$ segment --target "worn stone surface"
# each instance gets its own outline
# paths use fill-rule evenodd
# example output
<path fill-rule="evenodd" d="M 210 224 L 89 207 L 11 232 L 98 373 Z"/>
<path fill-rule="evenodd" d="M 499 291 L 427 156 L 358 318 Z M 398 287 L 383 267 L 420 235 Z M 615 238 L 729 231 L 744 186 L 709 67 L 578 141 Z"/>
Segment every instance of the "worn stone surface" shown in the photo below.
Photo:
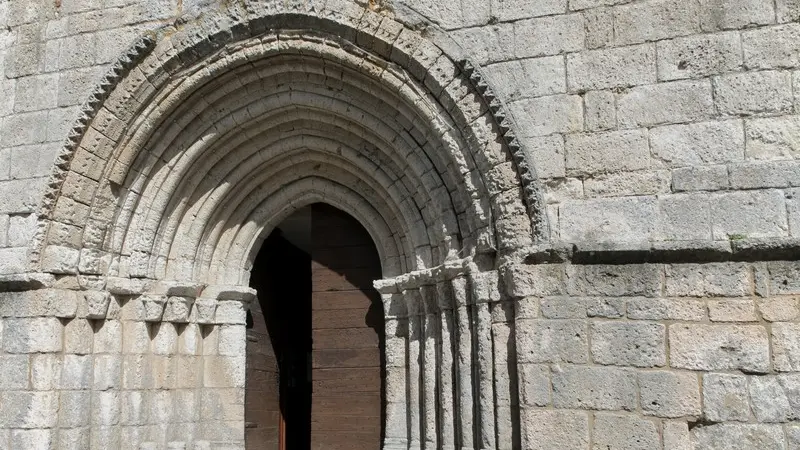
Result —
<path fill-rule="evenodd" d="M 765 327 L 758 325 L 687 325 L 678 324 L 669 326 L 669 338 L 671 363 L 673 367 L 697 370 L 721 370 L 738 369 L 750 372 L 764 373 L 770 370 L 768 335 Z"/>
<path fill-rule="evenodd" d="M 703 414 L 708 420 L 720 422 L 727 421 L 738 421 L 747 422 L 750 418 L 750 411 L 749 396 L 747 384 L 747 376 L 711 373 L 703 376 Z"/>
<path fill-rule="evenodd" d="M 591 350 L 592 358 L 595 363 L 610 365 L 642 367 L 662 366 L 666 364 L 665 326 L 660 324 L 641 322 L 625 322 L 610 321 L 608 322 L 593 322 L 591 329 Z"/>
<path fill-rule="evenodd" d="M 651 372 L 640 372 L 639 377 L 639 384 L 641 395 L 641 408 L 645 414 L 660 417 L 667 417 L 700 416 L 701 412 L 701 402 L 700 387 L 697 375 L 689 372 L 653 371 Z"/>
<path fill-rule="evenodd" d="M 618 415 L 599 413 L 595 415 L 593 427 L 594 448 L 645 449 L 649 449 L 657 447 L 660 441 L 655 422 L 633 416 Z"/>

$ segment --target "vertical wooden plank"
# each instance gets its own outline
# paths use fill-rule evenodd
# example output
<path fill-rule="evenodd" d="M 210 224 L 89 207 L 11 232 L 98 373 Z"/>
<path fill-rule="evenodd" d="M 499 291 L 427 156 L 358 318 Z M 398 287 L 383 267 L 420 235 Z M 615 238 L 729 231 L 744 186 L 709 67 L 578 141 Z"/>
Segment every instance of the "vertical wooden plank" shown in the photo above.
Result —
<path fill-rule="evenodd" d="M 360 449 L 380 449 L 383 436 L 383 356 L 385 337 L 383 307 L 379 295 L 372 287 L 372 281 L 381 277 L 380 262 L 374 245 L 365 229 L 353 218 L 341 211 L 326 205 L 316 204 L 312 206 L 312 337 L 312 381 L 311 448 L 315 450 Z"/>

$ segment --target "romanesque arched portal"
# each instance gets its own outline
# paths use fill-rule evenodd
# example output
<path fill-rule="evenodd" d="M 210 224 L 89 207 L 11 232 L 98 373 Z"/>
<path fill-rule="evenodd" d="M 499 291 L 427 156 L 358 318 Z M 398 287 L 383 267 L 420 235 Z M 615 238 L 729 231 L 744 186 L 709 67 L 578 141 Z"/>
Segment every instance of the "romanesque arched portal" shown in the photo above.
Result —
<path fill-rule="evenodd" d="M 546 233 L 532 170 L 522 154 L 501 105 L 470 63 L 458 63 L 434 43 L 383 14 L 347 3 L 330 2 L 321 10 L 294 9 L 246 2 L 188 27 L 168 28 L 143 39 L 110 71 L 76 126 L 58 164 L 41 213 L 37 237 L 32 245 L 32 270 L 74 280 L 78 305 L 71 322 L 89 321 L 94 331 L 119 329 L 120 345 L 101 350 L 122 363 L 114 397 L 96 395 L 122 409 L 126 418 L 96 431 L 125 445 L 160 446 L 170 442 L 243 444 L 245 311 L 254 294 L 247 284 L 253 259 L 271 230 L 297 208 L 321 201 L 352 215 L 368 230 L 380 255 L 383 278 L 375 283 L 384 301 L 386 344 L 384 448 L 489 448 L 509 446 L 519 438 L 512 412 L 516 394 L 506 356 L 511 342 L 496 269 Z M 126 421 L 139 426 L 120 431 Z"/>

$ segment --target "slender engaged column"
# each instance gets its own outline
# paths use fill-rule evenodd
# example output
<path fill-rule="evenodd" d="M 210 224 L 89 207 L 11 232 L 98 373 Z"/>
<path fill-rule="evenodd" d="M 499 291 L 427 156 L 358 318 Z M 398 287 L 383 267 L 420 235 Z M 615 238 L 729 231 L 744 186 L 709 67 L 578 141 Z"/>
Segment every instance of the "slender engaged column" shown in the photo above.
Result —
<path fill-rule="evenodd" d="M 513 318 L 514 310 L 512 302 L 500 302 L 491 304 L 492 326 L 492 336 L 494 352 L 493 359 L 497 442 L 496 443 L 498 450 L 510 450 L 519 447 L 519 440 L 518 431 L 515 427 L 517 414 L 516 395 L 517 389 L 515 364 L 510 365 L 508 361 L 516 361 L 516 355 L 513 331 Z"/>
<path fill-rule="evenodd" d="M 382 294 L 386 317 L 385 326 L 385 368 L 386 368 L 384 389 L 385 395 L 385 433 L 383 450 L 404 450 L 408 448 L 408 425 L 407 416 L 408 412 L 406 395 L 407 391 L 407 377 L 406 352 L 408 333 L 408 322 L 405 303 L 401 294 Z"/>
<path fill-rule="evenodd" d="M 407 361 L 408 373 L 408 387 L 407 391 L 409 414 L 409 450 L 421 450 L 421 391 L 420 387 L 421 375 L 420 369 L 421 365 L 421 340 L 422 336 L 421 323 L 421 296 L 418 290 L 407 290 L 403 292 L 409 316 L 408 321 L 409 330 L 408 337 L 408 357 Z"/>
<path fill-rule="evenodd" d="M 473 419 L 473 408 L 472 355 L 471 325 L 468 311 L 469 297 L 468 283 L 466 277 L 460 276 L 453 279 L 451 283 L 453 292 L 454 307 L 453 311 L 456 334 L 457 349 L 456 362 L 457 405 L 458 405 L 456 445 L 464 449 L 474 449 L 474 439 L 475 431 Z"/>
<path fill-rule="evenodd" d="M 494 449 L 496 437 L 495 432 L 495 416 L 493 366 L 493 349 L 491 331 L 491 315 L 488 304 L 493 300 L 499 300 L 499 291 L 497 291 L 497 272 L 480 272 L 470 274 L 470 286 L 474 303 L 475 334 L 477 358 L 478 385 L 479 389 L 478 398 L 478 416 L 479 422 L 478 433 L 480 449 Z"/>
<path fill-rule="evenodd" d="M 438 368 L 437 357 L 438 326 L 439 320 L 437 316 L 438 306 L 436 296 L 436 288 L 432 284 L 420 287 L 420 292 L 422 296 L 424 312 L 424 329 L 423 358 L 422 370 L 423 386 L 423 412 L 424 450 L 437 450 L 438 443 L 437 413 L 438 409 L 437 392 Z"/>
<path fill-rule="evenodd" d="M 440 347 L 438 359 L 440 361 L 439 368 L 440 372 L 439 379 L 440 384 L 439 397 L 440 442 L 442 450 L 452 450 L 456 448 L 455 436 L 456 432 L 454 413 L 456 409 L 454 392 L 453 349 L 454 345 L 453 300 L 452 287 L 450 283 L 446 281 L 437 283 L 437 297 L 440 314 Z"/>

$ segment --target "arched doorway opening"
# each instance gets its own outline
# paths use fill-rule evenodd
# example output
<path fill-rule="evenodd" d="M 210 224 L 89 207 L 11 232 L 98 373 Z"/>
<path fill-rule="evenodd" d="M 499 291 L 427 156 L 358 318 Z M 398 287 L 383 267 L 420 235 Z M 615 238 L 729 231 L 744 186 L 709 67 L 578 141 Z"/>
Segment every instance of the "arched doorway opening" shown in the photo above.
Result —
<path fill-rule="evenodd" d="M 258 293 L 248 315 L 246 388 L 245 393 L 246 448 L 254 450 L 321 449 L 327 450 L 380 448 L 383 438 L 385 401 L 383 392 L 385 339 L 383 305 L 371 282 L 381 277 L 381 266 L 377 250 L 369 234 L 356 219 L 342 211 L 322 203 L 316 203 L 298 210 L 276 227 L 262 245 L 251 272 L 251 285 Z"/>

